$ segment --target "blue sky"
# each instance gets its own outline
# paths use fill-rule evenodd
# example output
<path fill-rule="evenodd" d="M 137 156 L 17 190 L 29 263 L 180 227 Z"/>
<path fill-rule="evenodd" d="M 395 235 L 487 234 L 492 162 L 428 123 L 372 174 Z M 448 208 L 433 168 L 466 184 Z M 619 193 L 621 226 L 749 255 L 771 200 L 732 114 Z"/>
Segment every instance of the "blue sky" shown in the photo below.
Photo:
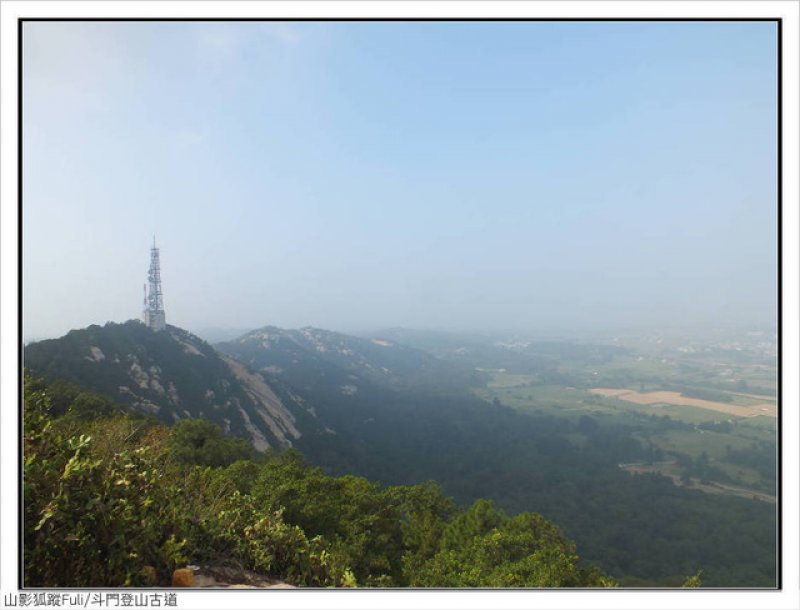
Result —
<path fill-rule="evenodd" d="M 387 326 L 465 329 L 599 329 L 654 325 L 765 324 L 776 320 L 776 29 L 773 23 L 438 22 L 62 23 L 27 22 L 24 26 L 23 253 L 24 336 L 58 336 L 72 328 L 139 316 L 152 234 L 161 247 L 167 321 L 186 328 L 314 325 L 339 330 L 365 330 Z"/>

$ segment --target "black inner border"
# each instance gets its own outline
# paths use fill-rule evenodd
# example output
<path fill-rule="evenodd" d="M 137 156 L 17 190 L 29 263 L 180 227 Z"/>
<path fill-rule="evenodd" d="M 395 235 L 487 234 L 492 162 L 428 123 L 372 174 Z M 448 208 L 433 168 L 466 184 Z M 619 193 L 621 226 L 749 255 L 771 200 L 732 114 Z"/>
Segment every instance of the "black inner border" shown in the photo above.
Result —
<path fill-rule="evenodd" d="M 783 590 L 782 502 L 783 486 L 783 419 L 782 356 L 783 352 L 782 319 L 782 278 L 783 144 L 782 140 L 783 116 L 783 19 L 779 17 L 729 18 L 700 17 L 696 18 L 638 18 L 634 17 L 560 18 L 555 17 L 527 18 L 420 18 L 416 17 L 396 18 L 317 18 L 309 17 L 287 18 L 233 18 L 173 17 L 163 18 L 131 17 L 107 18 L 103 17 L 77 18 L 22 17 L 17 19 L 17 98 L 18 224 L 17 228 L 18 282 L 18 431 L 17 435 L 18 513 L 18 590 L 33 590 L 24 586 L 24 544 L 23 447 L 23 396 L 24 378 L 23 374 L 24 354 L 22 318 L 23 314 L 23 275 L 22 252 L 23 198 L 23 122 L 23 23 L 28 22 L 503 22 L 507 23 L 532 22 L 772 22 L 777 25 L 776 63 L 777 79 L 777 324 L 777 378 L 776 511 L 776 590 Z M 618 588 L 615 590 L 646 591 L 674 591 L 679 589 L 669 588 Z M 543 589 L 485 589 L 477 588 L 473 590 L 504 591 L 539 591 Z M 604 589 L 544 589 L 548 591 L 601 591 Z M 769 591 L 773 588 L 743 588 L 735 590 Z M 734 590 L 703 588 L 688 591 Z M 389 591 L 421 589 L 385 589 Z M 150 589 L 129 589 L 133 591 Z"/>

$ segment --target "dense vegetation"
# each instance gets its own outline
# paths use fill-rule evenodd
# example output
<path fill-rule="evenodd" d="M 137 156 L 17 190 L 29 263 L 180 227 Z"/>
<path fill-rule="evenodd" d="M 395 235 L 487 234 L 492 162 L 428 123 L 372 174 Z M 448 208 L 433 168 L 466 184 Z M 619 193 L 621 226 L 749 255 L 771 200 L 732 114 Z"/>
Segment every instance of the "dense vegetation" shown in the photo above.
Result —
<path fill-rule="evenodd" d="M 115 586 L 167 584 L 173 569 L 190 563 L 240 566 L 302 586 L 474 586 L 581 587 L 614 586 L 614 582 L 596 570 L 579 567 L 575 548 L 554 525 L 537 514 L 523 513 L 510 518 L 484 499 L 461 511 L 434 483 L 384 488 L 354 475 L 335 478 L 305 464 L 297 452 L 272 453 L 250 460 L 250 449 L 240 441 L 223 436 L 215 426 L 201 421 L 182 421 L 168 430 L 153 420 L 126 412 L 107 400 L 62 383 L 54 387 L 26 377 L 24 413 L 24 581 L 27 586 Z"/>
<path fill-rule="evenodd" d="M 775 505 L 752 499 L 708 494 L 675 486 L 669 478 L 655 474 L 632 475 L 618 468 L 620 462 L 646 462 L 663 458 L 659 452 L 633 438 L 653 425 L 673 426 L 674 422 L 659 419 L 636 426 L 619 424 L 611 417 L 581 418 L 576 421 L 543 415 L 523 415 L 499 404 L 491 405 L 462 398 L 426 399 L 411 404 L 402 400 L 386 405 L 380 416 L 368 412 L 347 430 L 343 425 L 336 434 L 298 445 L 311 462 L 326 464 L 332 473 L 356 472 L 371 479 L 402 485 L 433 478 L 463 506 L 485 496 L 510 514 L 532 510 L 555 522 L 579 545 L 581 558 L 630 586 L 678 586 L 686 575 L 703 568 L 703 583 L 710 586 L 775 586 Z"/>

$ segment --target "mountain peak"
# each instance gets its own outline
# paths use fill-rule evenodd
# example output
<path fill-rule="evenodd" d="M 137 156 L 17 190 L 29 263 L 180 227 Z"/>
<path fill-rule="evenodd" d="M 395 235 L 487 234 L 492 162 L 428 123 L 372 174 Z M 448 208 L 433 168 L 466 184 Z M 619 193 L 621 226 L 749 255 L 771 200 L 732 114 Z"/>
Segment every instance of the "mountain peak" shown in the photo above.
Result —
<path fill-rule="evenodd" d="M 103 394 L 136 410 L 149 413 L 168 424 L 186 418 L 205 418 L 217 424 L 227 433 L 249 439 L 259 451 L 271 447 L 287 447 L 302 434 L 295 424 L 297 405 L 286 395 L 270 387 L 264 379 L 229 357 L 222 358 L 206 341 L 179 327 L 167 325 L 164 331 L 155 332 L 136 319 L 121 324 L 111 323 L 74 330 L 61 338 L 31 344 L 25 347 L 25 366 L 38 375 L 51 379 L 62 379 Z"/>

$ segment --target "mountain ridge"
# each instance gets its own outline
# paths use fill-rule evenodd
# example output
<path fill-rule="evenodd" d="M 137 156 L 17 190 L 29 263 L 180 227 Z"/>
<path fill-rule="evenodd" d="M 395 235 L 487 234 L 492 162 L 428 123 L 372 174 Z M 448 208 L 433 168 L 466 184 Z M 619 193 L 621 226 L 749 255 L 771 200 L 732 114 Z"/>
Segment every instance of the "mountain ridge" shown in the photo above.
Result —
<path fill-rule="evenodd" d="M 226 433 L 249 439 L 258 451 L 273 447 L 290 447 L 302 434 L 296 423 L 298 415 L 304 410 L 287 396 L 283 396 L 229 358 L 225 359 L 208 343 L 187 331 L 171 325 L 158 334 L 138 321 L 132 320 L 121 324 L 109 323 L 71 331 L 63 337 L 30 344 L 24 349 L 25 367 L 49 379 L 62 379 L 103 394 L 138 411 L 152 415 L 168 424 L 187 418 L 204 418 L 220 426 Z"/>
<path fill-rule="evenodd" d="M 283 329 L 273 326 L 266 326 L 251 331 L 233 340 L 215 344 L 215 348 L 260 371 L 276 376 L 298 367 L 312 367 L 320 371 L 338 375 L 345 387 L 358 387 L 352 381 L 367 381 L 381 387 L 395 390 L 460 391 L 485 383 L 485 377 L 472 367 L 464 366 L 445 361 L 430 353 L 381 336 L 359 337 L 309 326 L 298 329 Z"/>

